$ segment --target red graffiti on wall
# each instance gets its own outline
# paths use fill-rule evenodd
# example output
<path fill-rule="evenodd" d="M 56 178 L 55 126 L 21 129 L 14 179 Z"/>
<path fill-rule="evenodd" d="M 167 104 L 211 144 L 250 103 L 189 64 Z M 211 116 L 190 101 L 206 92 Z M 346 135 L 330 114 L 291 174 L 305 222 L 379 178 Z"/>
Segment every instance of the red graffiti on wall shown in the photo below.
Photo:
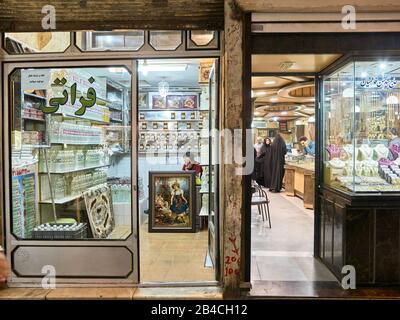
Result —
<path fill-rule="evenodd" d="M 237 237 L 233 234 L 230 234 L 232 235 L 228 238 L 231 243 L 232 243 L 233 249 L 231 250 L 233 254 L 234 255 L 227 255 L 225 258 L 225 276 L 231 275 L 235 274 L 233 275 L 239 276 L 240 274 L 240 251 L 236 244 Z"/>

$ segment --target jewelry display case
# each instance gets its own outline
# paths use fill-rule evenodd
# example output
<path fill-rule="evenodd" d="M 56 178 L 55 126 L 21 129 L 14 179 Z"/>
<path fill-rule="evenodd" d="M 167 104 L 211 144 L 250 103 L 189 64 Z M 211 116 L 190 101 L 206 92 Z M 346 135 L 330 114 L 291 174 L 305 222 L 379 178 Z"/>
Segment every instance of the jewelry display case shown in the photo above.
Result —
<path fill-rule="evenodd" d="M 362 193 L 400 192 L 400 160 L 399 155 L 400 147 L 399 128 L 400 120 L 399 105 L 400 89 L 398 81 L 400 61 L 382 61 L 370 60 L 368 61 L 352 61 L 323 78 L 323 120 L 324 126 L 323 149 L 323 158 L 324 184 L 347 192 Z"/>
<path fill-rule="evenodd" d="M 343 276 L 342 268 L 347 265 L 355 266 L 357 285 L 391 285 L 400 283 L 400 167 L 400 140 L 398 136 L 400 127 L 400 58 L 364 57 L 353 56 L 344 58 L 322 72 L 319 82 L 321 107 L 319 115 L 320 133 L 320 140 L 317 174 L 318 191 L 316 200 L 318 208 L 316 213 L 320 222 L 318 254 L 324 264 L 341 280 Z"/>

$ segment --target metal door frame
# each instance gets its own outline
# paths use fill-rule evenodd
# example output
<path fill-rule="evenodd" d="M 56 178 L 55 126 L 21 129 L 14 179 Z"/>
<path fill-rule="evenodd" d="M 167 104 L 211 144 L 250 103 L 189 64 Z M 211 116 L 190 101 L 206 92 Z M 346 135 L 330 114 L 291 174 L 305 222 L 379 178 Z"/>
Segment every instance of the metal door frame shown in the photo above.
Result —
<path fill-rule="evenodd" d="M 133 257 L 133 260 L 130 272 L 126 277 L 116 277 L 110 278 L 101 276 L 97 277 L 57 277 L 57 285 L 89 284 L 124 285 L 133 285 L 138 283 L 139 275 L 139 257 L 137 216 L 136 212 L 137 192 L 136 183 L 137 179 L 136 160 L 136 141 L 135 137 L 137 123 L 136 112 L 132 112 L 131 121 L 131 136 L 132 140 L 131 163 L 132 195 L 131 207 L 132 213 L 131 218 L 132 228 L 130 236 L 124 240 L 96 240 L 96 239 L 72 241 L 22 240 L 17 239 L 11 232 L 11 225 L 12 221 L 11 212 L 11 191 L 10 186 L 11 170 L 10 156 L 11 150 L 9 114 L 11 110 L 10 105 L 10 92 L 8 76 L 17 68 L 51 68 L 74 67 L 78 68 L 124 66 L 131 72 L 131 91 L 132 89 L 131 106 L 132 110 L 136 111 L 136 84 L 137 80 L 136 63 L 136 59 L 107 59 L 95 60 L 90 60 L 69 61 L 63 60 L 52 61 L 18 62 L 4 62 L 2 66 L 3 72 L 3 106 L 1 116 L 1 123 L 3 134 L 3 171 L 5 218 L 5 234 L 7 254 L 8 259 L 12 262 L 12 268 L 13 272 L 11 277 L 10 286 L 39 285 L 44 277 L 30 276 L 18 276 L 14 268 L 14 251 L 19 247 L 26 247 L 22 254 L 27 256 L 27 263 L 29 263 L 29 248 L 58 247 L 96 248 L 101 247 L 107 248 L 112 247 L 123 247 L 130 251 Z M 77 261 L 71 261 L 71 263 L 77 263 Z"/>

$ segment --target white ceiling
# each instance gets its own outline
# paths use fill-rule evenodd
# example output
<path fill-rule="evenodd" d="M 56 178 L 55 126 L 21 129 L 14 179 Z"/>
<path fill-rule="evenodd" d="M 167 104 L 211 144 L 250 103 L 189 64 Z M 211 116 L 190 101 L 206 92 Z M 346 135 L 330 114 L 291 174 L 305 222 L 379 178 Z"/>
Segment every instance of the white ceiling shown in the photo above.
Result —
<path fill-rule="evenodd" d="M 138 72 L 138 77 L 139 83 L 143 83 L 144 80 L 147 83 L 152 87 L 157 87 L 159 82 L 163 80 L 167 81 L 171 87 L 199 87 L 199 73 L 200 59 L 170 59 L 172 60 L 161 59 L 153 60 L 155 59 L 146 60 L 147 64 L 168 64 L 173 65 L 175 64 L 180 65 L 184 64 L 188 66 L 185 71 L 163 72 L 158 71 L 156 72 L 148 72 L 147 75 L 143 74 L 142 72 Z M 142 64 L 145 60 L 139 60 L 138 65 Z"/>
<path fill-rule="evenodd" d="M 325 68 L 339 58 L 342 55 L 334 54 L 273 54 L 269 55 L 268 54 L 264 55 L 252 55 L 252 72 L 318 72 Z M 282 68 L 282 64 L 287 62 L 293 63 L 291 64 L 293 65 L 286 70 Z"/>

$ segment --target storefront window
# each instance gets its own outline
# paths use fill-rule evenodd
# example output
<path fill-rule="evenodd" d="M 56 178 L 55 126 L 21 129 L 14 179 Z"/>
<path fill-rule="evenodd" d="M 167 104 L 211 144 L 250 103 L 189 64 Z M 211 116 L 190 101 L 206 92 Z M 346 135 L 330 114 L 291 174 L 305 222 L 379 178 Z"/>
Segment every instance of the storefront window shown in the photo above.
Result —
<path fill-rule="evenodd" d="M 150 31 L 150 45 L 156 50 L 161 51 L 165 50 L 172 51 L 177 49 L 182 43 L 182 35 L 181 31 Z"/>
<path fill-rule="evenodd" d="M 211 261 L 210 255 L 216 254 L 214 247 L 208 246 L 216 237 L 217 227 L 209 233 L 209 227 L 217 218 L 217 208 L 210 207 L 210 201 L 215 201 L 216 181 L 210 179 L 211 174 L 218 175 L 216 167 L 210 170 L 210 115 L 215 119 L 217 115 L 216 103 L 212 107 L 210 114 L 210 98 L 214 104 L 217 100 L 217 93 L 214 86 L 210 93 L 209 80 L 211 66 L 209 59 L 157 59 L 139 61 L 138 124 L 138 163 L 139 185 L 143 185 L 139 200 L 139 216 L 141 264 L 141 278 L 143 282 L 169 281 L 174 282 L 216 280 Z M 207 65 L 209 69 L 201 71 Z"/>
<path fill-rule="evenodd" d="M 117 31 L 95 32 L 77 32 L 76 35 L 77 41 L 77 45 L 81 50 L 86 51 L 108 51 L 106 50 L 115 51 L 136 51 L 140 49 L 144 44 L 144 38 L 145 32 L 142 30 L 132 30 L 128 31 Z"/>
<path fill-rule="evenodd" d="M 400 120 L 399 98 L 400 96 L 398 62 L 394 61 L 357 61 L 348 64 L 343 68 L 324 78 L 324 121 L 325 125 L 324 148 L 324 180 L 326 184 L 352 192 L 400 192 L 400 186 L 400 140 L 399 136 Z"/>
<path fill-rule="evenodd" d="M 5 33 L 3 46 L 6 51 L 10 54 L 44 53 L 48 53 L 63 52 L 70 46 L 70 32 L 39 32 L 35 33 Z"/>
<path fill-rule="evenodd" d="M 89 68 L 16 69 L 10 76 L 12 97 L 11 131 L 12 147 L 11 167 L 12 173 L 12 199 L 11 208 L 12 232 L 16 237 L 24 239 L 52 240 L 97 239 L 126 239 L 132 231 L 131 214 L 131 135 L 130 102 L 131 74 L 125 67 L 117 66 L 112 68 L 103 67 Z"/>

